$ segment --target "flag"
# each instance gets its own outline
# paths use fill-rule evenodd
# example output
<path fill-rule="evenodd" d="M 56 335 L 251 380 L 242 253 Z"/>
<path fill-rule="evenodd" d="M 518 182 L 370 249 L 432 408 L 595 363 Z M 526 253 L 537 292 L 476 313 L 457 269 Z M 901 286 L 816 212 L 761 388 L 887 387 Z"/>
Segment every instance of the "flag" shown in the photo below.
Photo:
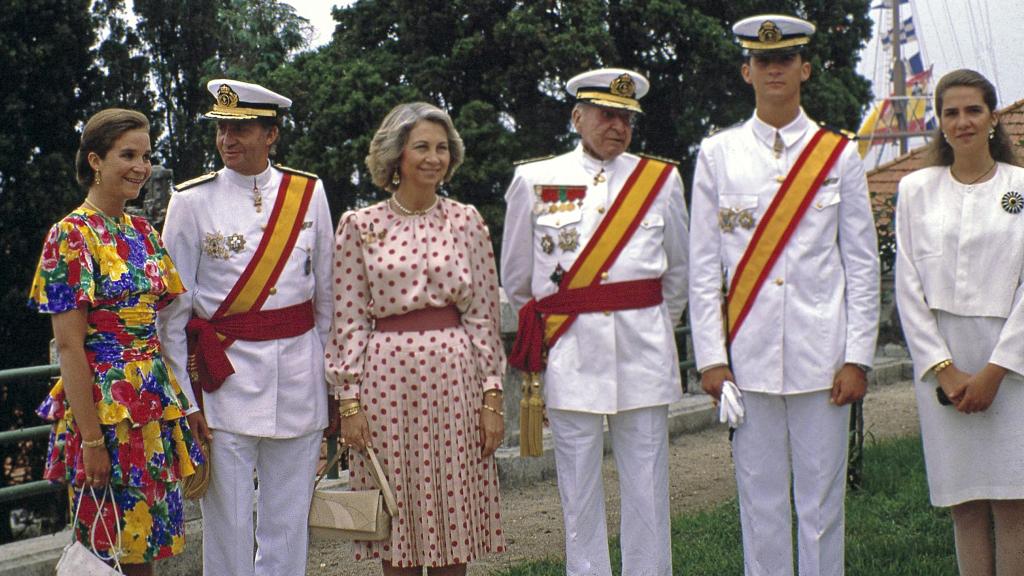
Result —
<path fill-rule="evenodd" d="M 932 66 L 916 73 L 906 80 L 907 93 L 911 98 L 906 101 L 906 131 L 923 133 L 935 127 L 935 121 L 932 114 L 931 104 L 927 91 L 932 73 Z M 892 100 L 886 99 L 875 104 L 858 131 L 858 151 L 863 158 L 872 146 L 892 142 L 896 138 L 886 138 L 887 133 L 900 132 Z M 922 66 L 918 53 L 916 64 L 912 56 L 908 65 L 912 71 Z"/>
<path fill-rule="evenodd" d="M 899 32 L 900 41 L 901 45 L 913 40 L 916 40 L 916 29 L 912 20 L 912 16 L 902 22 Z M 881 41 L 884 46 L 891 46 L 891 33 L 882 37 Z"/>

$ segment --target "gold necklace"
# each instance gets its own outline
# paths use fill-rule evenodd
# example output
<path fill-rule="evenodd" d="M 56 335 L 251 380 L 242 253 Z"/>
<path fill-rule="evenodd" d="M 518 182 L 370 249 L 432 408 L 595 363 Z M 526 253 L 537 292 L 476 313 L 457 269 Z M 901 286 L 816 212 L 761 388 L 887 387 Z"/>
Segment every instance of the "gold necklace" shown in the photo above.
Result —
<path fill-rule="evenodd" d="M 992 172 L 992 170 L 996 167 L 997 163 L 995 160 L 993 163 L 986 171 L 976 178 L 969 182 L 964 182 L 953 173 L 952 167 L 950 167 L 950 172 L 954 179 L 962 184 L 970 186 L 976 183 Z"/>
<path fill-rule="evenodd" d="M 86 197 L 83 201 L 84 204 L 94 211 L 109 219 L 116 220 L 116 218 L 108 214 L 92 202 Z"/>
<path fill-rule="evenodd" d="M 428 213 L 434 209 L 439 203 L 439 196 L 435 195 L 434 201 L 427 208 L 416 210 L 410 209 L 404 206 L 399 201 L 394 193 L 389 199 L 389 203 L 397 213 L 407 216 L 420 216 Z"/>

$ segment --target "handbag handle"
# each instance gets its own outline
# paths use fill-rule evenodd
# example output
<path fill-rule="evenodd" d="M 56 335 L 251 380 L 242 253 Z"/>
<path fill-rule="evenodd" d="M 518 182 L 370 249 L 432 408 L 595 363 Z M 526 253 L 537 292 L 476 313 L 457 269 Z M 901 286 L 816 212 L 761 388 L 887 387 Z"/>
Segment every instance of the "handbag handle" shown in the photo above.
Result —
<path fill-rule="evenodd" d="M 372 447 L 366 446 L 366 453 L 370 461 L 370 467 L 371 475 L 379 488 L 384 499 L 385 508 L 390 516 L 397 516 L 398 512 L 397 502 L 389 482 Z M 314 484 L 314 490 L 316 489 L 329 470 L 337 464 L 343 451 L 339 450 L 335 454 L 326 464 L 324 468 L 318 475 Z"/>
<path fill-rule="evenodd" d="M 102 560 L 103 556 L 96 550 L 95 542 L 97 525 L 102 515 L 102 506 L 106 503 L 108 493 L 114 512 L 114 517 L 117 530 L 117 542 L 109 552 L 110 560 L 112 560 L 117 571 L 123 574 L 119 559 L 121 553 L 122 539 L 122 531 L 116 503 L 111 487 L 108 483 L 104 488 L 101 499 L 97 500 L 93 487 L 89 486 L 89 493 L 96 505 L 96 515 L 90 528 L 90 545 L 92 553 Z M 75 541 L 74 531 L 77 526 L 82 502 L 86 495 L 83 485 L 76 508 L 72 526 L 72 542 Z M 111 536 L 105 523 L 101 524 L 109 542 Z"/>

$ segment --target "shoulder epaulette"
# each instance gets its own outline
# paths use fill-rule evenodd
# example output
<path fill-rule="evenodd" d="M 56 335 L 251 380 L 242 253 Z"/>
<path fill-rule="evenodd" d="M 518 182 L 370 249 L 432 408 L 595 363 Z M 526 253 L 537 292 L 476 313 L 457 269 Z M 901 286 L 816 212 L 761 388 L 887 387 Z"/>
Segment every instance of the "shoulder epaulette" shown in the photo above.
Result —
<path fill-rule="evenodd" d="M 203 183 L 214 180 L 218 174 L 217 172 L 211 172 L 197 177 L 178 184 L 174 186 L 174 189 L 180 192 Z"/>
<path fill-rule="evenodd" d="M 677 166 L 680 164 L 680 161 L 651 154 L 643 153 L 637 153 L 638 156 L 650 159 L 659 161 Z"/>
<path fill-rule="evenodd" d="M 837 134 L 841 135 L 848 139 L 855 139 L 856 135 L 854 132 L 844 129 L 829 125 L 824 122 L 819 122 L 820 126 L 825 129 Z"/>
<path fill-rule="evenodd" d="M 318 176 L 316 174 L 296 169 L 279 164 L 274 164 L 274 167 L 284 172 L 296 174 L 310 178 L 314 179 L 318 179 Z"/>
<path fill-rule="evenodd" d="M 552 154 L 550 155 L 536 157 L 514 161 L 513 164 L 515 166 L 536 162 L 556 157 Z"/>

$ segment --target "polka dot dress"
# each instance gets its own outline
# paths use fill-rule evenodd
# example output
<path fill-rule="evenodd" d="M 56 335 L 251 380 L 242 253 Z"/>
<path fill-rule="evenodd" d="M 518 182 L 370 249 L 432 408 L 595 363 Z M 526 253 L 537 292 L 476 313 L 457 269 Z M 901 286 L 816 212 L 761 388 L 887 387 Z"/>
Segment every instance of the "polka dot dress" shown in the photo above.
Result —
<path fill-rule="evenodd" d="M 499 335 L 498 283 L 489 234 L 480 214 L 472 207 L 442 198 L 437 207 L 422 216 L 401 216 L 382 203 L 343 215 L 336 237 L 334 280 L 335 311 L 333 335 L 325 353 L 328 375 L 343 398 L 361 397 L 375 448 L 395 492 L 399 509 L 389 542 L 356 542 L 355 559 L 380 558 L 397 567 L 438 566 L 466 563 L 484 554 L 504 551 L 505 545 L 501 524 L 497 471 L 493 458 L 481 459 L 480 412 L 484 389 L 499 388 L 506 363 Z M 461 327 L 423 332 L 373 332 L 373 318 L 455 304 L 461 313 Z M 355 490 L 375 486 L 363 457 L 353 454 L 351 483 Z"/>

